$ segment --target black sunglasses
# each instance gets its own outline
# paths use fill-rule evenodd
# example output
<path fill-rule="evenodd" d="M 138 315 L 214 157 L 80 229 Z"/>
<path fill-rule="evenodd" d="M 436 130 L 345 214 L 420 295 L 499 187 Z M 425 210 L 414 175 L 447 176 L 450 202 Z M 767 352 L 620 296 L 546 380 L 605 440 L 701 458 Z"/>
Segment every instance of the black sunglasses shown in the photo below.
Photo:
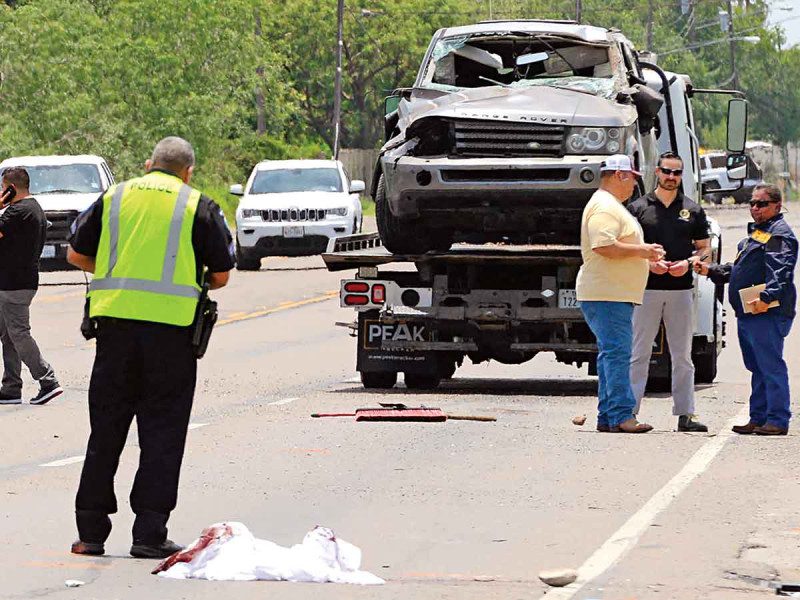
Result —
<path fill-rule="evenodd" d="M 749 203 L 750 207 L 764 208 L 771 204 L 775 203 L 775 201 L 769 200 L 758 200 L 756 201 L 750 201 Z"/>
<path fill-rule="evenodd" d="M 660 171 L 665 175 L 669 176 L 670 175 L 681 176 L 683 171 L 683 169 L 671 169 L 663 167 L 659 167 Z"/>

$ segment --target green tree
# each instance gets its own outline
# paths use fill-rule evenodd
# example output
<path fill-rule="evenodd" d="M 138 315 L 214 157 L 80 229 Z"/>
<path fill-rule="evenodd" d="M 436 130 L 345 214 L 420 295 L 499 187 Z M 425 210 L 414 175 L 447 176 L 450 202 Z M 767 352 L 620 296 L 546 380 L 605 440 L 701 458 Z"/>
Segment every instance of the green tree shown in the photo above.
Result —
<path fill-rule="evenodd" d="M 262 3 L 255 0 L 227 0 L 221 3 L 204 0 L 175 0 L 167 4 L 159 0 L 121 0 L 112 4 L 86 0 L 30 1 L 16 9 L 0 12 L 0 26 L 6 34 L 0 41 L 3 79 L 0 112 L 6 125 L 0 134 L 0 152 L 4 155 L 53 152 L 66 153 L 92 152 L 107 156 L 119 175 L 128 176 L 139 171 L 155 141 L 167 134 L 182 135 L 194 143 L 200 163 L 223 171 L 233 141 L 250 135 L 255 119 L 255 91 L 259 86 L 266 90 L 271 101 L 265 106 L 266 133 L 282 140 L 294 112 L 293 90 L 284 82 L 283 63 L 268 39 L 254 34 L 254 10 Z"/>

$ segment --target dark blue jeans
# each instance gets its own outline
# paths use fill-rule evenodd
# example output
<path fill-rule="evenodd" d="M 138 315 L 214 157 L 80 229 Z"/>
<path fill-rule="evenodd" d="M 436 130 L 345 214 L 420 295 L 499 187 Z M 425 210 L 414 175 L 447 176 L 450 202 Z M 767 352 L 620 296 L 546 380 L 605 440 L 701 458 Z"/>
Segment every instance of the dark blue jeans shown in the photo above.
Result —
<path fill-rule="evenodd" d="M 760 315 L 744 315 L 738 319 L 738 336 L 744 362 L 746 367 L 751 373 L 750 421 L 758 425 L 771 424 L 783 429 L 788 429 L 790 417 L 790 393 L 787 366 L 783 357 L 784 340 L 791 328 L 793 319 L 777 312 L 770 311 Z"/>
<path fill-rule="evenodd" d="M 598 425 L 616 426 L 632 417 L 636 403 L 630 380 L 630 365 L 632 346 L 632 326 L 633 304 L 622 302 L 596 301 L 581 301 L 580 306 L 586 321 L 596 338 L 598 347 L 597 368 L 599 381 L 598 388 Z"/>

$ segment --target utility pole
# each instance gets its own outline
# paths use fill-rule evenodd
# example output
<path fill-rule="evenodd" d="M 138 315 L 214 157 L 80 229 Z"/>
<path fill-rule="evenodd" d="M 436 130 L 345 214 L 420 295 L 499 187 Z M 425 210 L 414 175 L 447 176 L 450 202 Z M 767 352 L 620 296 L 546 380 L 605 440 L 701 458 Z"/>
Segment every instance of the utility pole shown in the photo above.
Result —
<path fill-rule="evenodd" d="M 341 135 L 341 111 L 342 89 L 342 66 L 343 44 L 343 30 L 344 0 L 338 0 L 337 11 L 337 36 L 336 59 L 335 85 L 334 98 L 334 137 L 333 158 L 338 159 L 339 155 Z"/>
<path fill-rule="evenodd" d="M 581 23 L 582 15 L 582 0 L 576 0 L 576 16 L 575 20 L 579 23 Z"/>
<path fill-rule="evenodd" d="M 648 0 L 648 10 L 646 30 L 646 50 L 651 53 L 653 49 L 653 37 L 654 15 L 654 0 Z"/>
<path fill-rule="evenodd" d="M 256 130 L 259 135 L 266 134 L 266 124 L 265 95 L 263 86 L 264 82 L 264 66 L 258 66 L 255 71 L 259 78 L 259 85 L 257 86 L 255 95 L 257 116 Z M 255 8 L 254 12 L 255 26 L 255 33 L 258 38 L 262 37 L 262 22 L 259 10 Z"/>
<path fill-rule="evenodd" d="M 728 33 L 730 41 L 730 55 L 731 79 L 731 89 L 738 90 L 738 77 L 736 65 L 736 42 L 734 38 L 734 29 L 732 3 L 732 0 L 727 0 L 728 26 Z"/>

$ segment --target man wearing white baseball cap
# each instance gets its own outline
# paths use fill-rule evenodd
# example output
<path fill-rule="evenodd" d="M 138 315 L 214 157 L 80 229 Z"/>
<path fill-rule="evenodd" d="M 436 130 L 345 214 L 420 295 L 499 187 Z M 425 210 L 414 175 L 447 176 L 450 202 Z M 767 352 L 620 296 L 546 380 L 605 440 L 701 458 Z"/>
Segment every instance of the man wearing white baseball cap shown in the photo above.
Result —
<path fill-rule="evenodd" d="M 657 261 L 663 258 L 664 250 L 659 244 L 645 244 L 642 229 L 638 222 L 622 204 L 631 197 L 639 175 L 628 156 L 617 154 L 608 157 L 601 165 L 601 185 L 584 208 L 581 225 L 581 249 L 583 264 L 578 274 L 576 286 L 577 298 L 587 323 L 597 339 L 598 403 L 597 430 L 603 432 L 628 433 L 645 433 L 653 429 L 650 425 L 638 422 L 633 414 L 636 402 L 631 386 L 629 366 L 632 346 L 632 320 L 634 304 L 641 304 L 649 272 L 649 261 Z"/>

